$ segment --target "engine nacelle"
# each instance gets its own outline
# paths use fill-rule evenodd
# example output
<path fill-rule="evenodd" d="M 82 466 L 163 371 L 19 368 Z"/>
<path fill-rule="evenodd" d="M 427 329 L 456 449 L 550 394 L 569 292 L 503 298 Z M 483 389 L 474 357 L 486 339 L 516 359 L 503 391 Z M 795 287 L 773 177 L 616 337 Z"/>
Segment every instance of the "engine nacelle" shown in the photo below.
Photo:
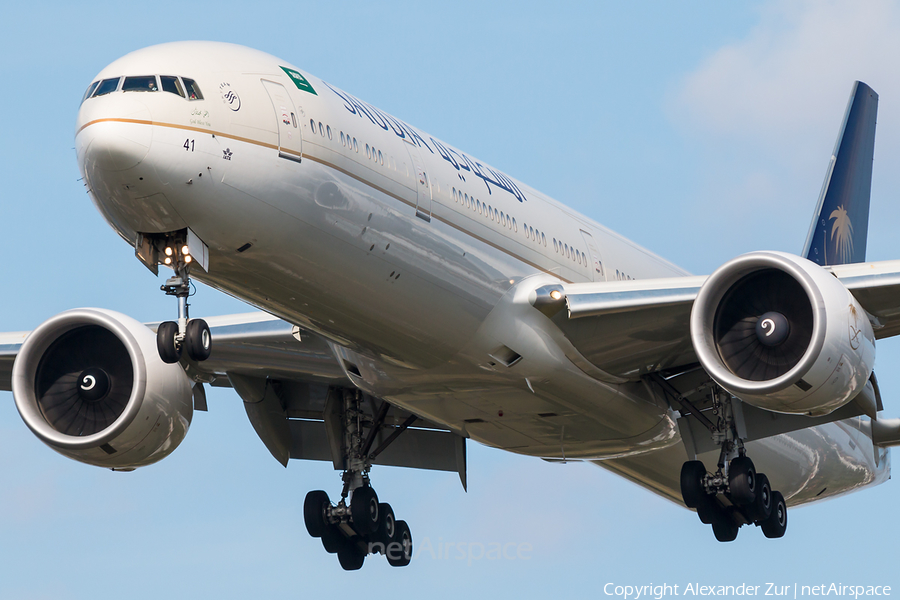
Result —
<path fill-rule="evenodd" d="M 117 312 L 89 308 L 66 311 L 50 318 L 28 335 L 16 359 L 12 374 L 12 389 L 18 411 L 29 428 L 45 443 L 63 455 L 85 463 L 110 468 L 129 469 L 153 463 L 169 455 L 183 441 L 191 422 L 193 410 L 191 383 L 179 364 L 165 364 L 159 357 L 154 333 L 138 321 Z"/>
<path fill-rule="evenodd" d="M 874 367 L 875 343 L 873 330 L 865 312 L 841 282 L 823 268 L 801 257 L 779 252 L 754 252 L 731 260 L 714 272 L 703 285 L 693 305 L 690 324 L 693 346 L 704 369 L 722 387 L 749 404 L 775 412 L 820 415 L 828 414 L 851 400 L 864 389 Z"/>

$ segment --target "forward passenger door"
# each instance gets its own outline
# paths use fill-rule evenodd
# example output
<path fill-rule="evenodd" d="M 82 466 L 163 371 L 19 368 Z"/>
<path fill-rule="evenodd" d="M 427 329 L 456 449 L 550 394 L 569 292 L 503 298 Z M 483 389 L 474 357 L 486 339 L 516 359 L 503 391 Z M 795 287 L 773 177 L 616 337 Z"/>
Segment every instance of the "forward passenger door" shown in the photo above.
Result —
<path fill-rule="evenodd" d="M 281 84 L 266 80 L 261 80 L 271 100 L 277 122 L 279 138 L 278 151 L 280 157 L 297 162 L 301 161 L 302 151 L 299 118 L 289 95 Z"/>

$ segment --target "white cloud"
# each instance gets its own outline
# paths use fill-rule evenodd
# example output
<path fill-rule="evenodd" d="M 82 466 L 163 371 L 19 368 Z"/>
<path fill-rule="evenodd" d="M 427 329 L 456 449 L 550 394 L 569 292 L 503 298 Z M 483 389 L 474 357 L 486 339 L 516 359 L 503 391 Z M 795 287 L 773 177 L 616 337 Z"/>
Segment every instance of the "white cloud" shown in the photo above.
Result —
<path fill-rule="evenodd" d="M 799 2 L 769 4 L 762 9 L 760 23 L 744 39 L 719 49 L 685 79 L 676 94 L 673 109 L 689 124 L 703 133 L 756 140 L 774 148 L 783 147 L 785 139 L 794 136 L 817 136 L 824 126 L 833 139 L 837 126 L 834 113 L 835 102 L 845 103 L 853 80 L 860 79 L 869 84 L 883 97 L 894 99 L 900 97 L 900 81 L 897 76 L 897 65 L 900 58 L 900 6 L 887 0 L 864 2 L 837 0 L 823 2 L 806 0 Z"/>
<path fill-rule="evenodd" d="M 667 101 L 668 115 L 700 154 L 702 166 L 696 171 L 688 210 L 694 227 L 729 230 L 729 235 L 719 239 L 720 253 L 703 266 L 712 268 L 726 256 L 765 248 L 799 252 L 853 82 L 858 79 L 867 83 L 880 95 L 868 254 L 871 259 L 894 258 L 884 227 L 900 220 L 900 208 L 895 200 L 900 178 L 893 168 L 900 160 L 900 1 L 800 0 L 796 2 L 770 2 L 761 8 L 758 21 L 745 36 L 714 51 L 674 87 Z"/>

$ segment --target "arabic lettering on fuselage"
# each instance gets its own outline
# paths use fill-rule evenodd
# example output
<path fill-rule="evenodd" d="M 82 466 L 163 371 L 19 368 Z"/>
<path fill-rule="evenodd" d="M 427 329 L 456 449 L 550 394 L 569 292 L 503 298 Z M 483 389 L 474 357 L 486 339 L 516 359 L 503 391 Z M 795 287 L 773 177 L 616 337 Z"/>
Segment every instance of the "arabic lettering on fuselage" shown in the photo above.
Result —
<path fill-rule="evenodd" d="M 504 190 L 508 192 L 521 202 L 526 200 L 525 196 L 512 180 L 500 172 L 485 166 L 469 157 L 464 153 L 455 150 L 444 145 L 434 138 L 430 138 L 442 157 L 458 170 L 466 170 L 482 180 L 485 184 L 489 194 L 492 194 L 491 185 Z"/>
<path fill-rule="evenodd" d="M 344 101 L 345 108 L 352 114 L 368 118 L 370 122 L 386 131 L 391 130 L 399 137 L 420 147 L 424 147 L 434 154 L 436 148 L 438 154 L 458 171 L 463 170 L 469 172 L 483 181 L 487 188 L 488 194 L 492 194 L 492 186 L 506 191 L 513 195 L 520 203 L 526 200 L 523 193 L 511 179 L 503 174 L 472 159 L 464 153 L 446 146 L 430 136 L 431 145 L 422 138 L 417 131 L 404 122 L 349 94 L 341 91 L 325 83 L 328 88 Z"/>

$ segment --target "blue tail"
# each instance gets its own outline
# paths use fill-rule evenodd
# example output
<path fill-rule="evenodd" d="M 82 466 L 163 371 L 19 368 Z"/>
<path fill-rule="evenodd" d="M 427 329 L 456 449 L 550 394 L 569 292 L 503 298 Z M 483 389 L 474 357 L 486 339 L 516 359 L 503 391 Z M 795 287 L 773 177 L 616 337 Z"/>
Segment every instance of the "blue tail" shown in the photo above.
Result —
<path fill-rule="evenodd" d="M 814 216 L 802 255 L 821 266 L 865 262 L 878 96 L 867 84 L 857 81 L 853 87 L 842 126 L 827 171 Z"/>

